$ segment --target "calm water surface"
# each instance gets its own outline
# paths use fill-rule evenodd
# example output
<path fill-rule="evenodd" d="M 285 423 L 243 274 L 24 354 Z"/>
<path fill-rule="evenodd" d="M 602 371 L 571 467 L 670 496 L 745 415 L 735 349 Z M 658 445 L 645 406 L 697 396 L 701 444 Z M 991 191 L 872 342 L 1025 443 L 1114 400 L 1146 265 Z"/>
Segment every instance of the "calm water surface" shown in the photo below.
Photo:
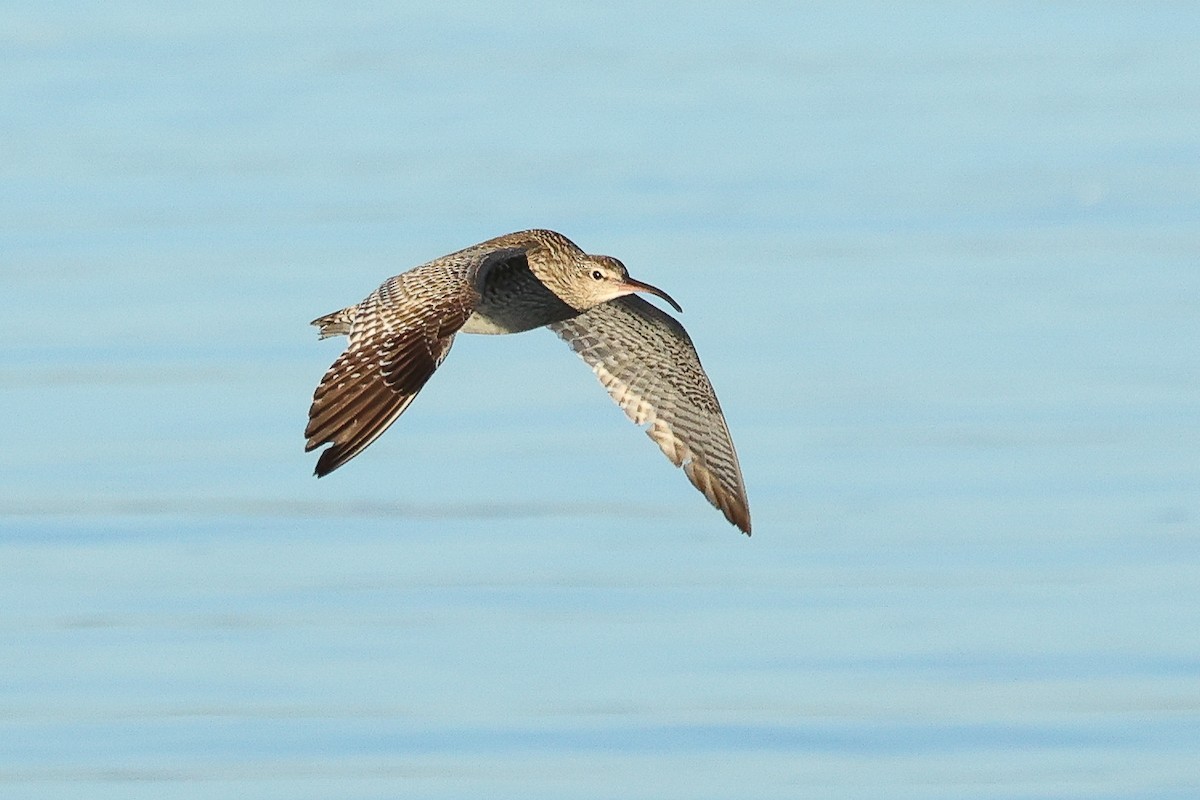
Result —
<path fill-rule="evenodd" d="M 828 5 L 531 5 L 500 15 L 491 4 L 145 4 L 10 4 L 0 36 L 0 288 L 7 325 L 0 349 L 0 401 L 8 421 L 0 468 L 0 795 L 16 797 L 512 798 L 1194 798 L 1200 790 L 1200 232 L 1200 13 L 1192 5 Z M 316 341 L 307 320 L 361 298 L 391 273 L 501 232 L 551 226 L 673 293 L 722 398 L 747 476 L 756 536 L 740 538 L 611 404 L 583 366 L 551 334 L 465 338 L 410 412 L 360 460 L 317 483 L 301 435 L 313 386 L 342 345 Z"/>

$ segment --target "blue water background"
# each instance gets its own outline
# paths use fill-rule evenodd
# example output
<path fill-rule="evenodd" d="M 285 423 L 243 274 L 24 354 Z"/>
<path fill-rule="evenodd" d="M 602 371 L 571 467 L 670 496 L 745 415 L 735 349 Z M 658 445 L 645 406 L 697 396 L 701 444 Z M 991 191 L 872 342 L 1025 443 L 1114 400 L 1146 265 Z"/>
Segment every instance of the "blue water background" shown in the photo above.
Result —
<path fill-rule="evenodd" d="M 533 3 L 5 3 L 0 34 L 0 405 L 7 423 L 0 455 L 0 796 L 28 798 L 1196 798 L 1200 788 L 1200 7 L 1187 3 Z M 531 226 L 555 228 L 672 293 L 718 390 L 741 455 L 755 522 L 753 539 L 737 535 L 612 405 L 583 365 L 551 334 L 464 338 L 409 413 L 359 460 L 318 483 L 301 437 L 311 391 L 341 343 L 317 342 L 307 320 L 362 298 L 388 275 L 487 237 Z"/>

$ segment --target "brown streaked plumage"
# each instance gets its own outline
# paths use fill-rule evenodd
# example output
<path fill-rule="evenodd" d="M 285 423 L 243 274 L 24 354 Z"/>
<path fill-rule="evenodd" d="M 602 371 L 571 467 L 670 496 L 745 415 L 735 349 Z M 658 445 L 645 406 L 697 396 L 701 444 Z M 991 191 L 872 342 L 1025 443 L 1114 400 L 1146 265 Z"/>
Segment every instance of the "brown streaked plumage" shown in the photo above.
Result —
<path fill-rule="evenodd" d="M 456 333 L 508 334 L 546 326 L 562 337 L 590 367 L 616 403 L 655 441 L 663 452 L 730 522 L 749 535 L 751 528 L 744 484 L 732 441 L 718 401 L 687 333 L 675 319 L 633 293 L 653 293 L 680 311 L 678 304 L 661 290 L 630 278 L 622 263 L 612 257 L 586 254 L 566 237 L 549 230 L 530 230 L 501 236 L 440 258 L 389 279 L 362 302 L 313 320 L 322 337 L 348 335 L 349 346 L 328 370 L 315 391 L 306 432 L 306 452 L 330 444 L 319 456 L 315 474 L 322 477 L 363 452 L 408 406 L 448 354 Z"/>

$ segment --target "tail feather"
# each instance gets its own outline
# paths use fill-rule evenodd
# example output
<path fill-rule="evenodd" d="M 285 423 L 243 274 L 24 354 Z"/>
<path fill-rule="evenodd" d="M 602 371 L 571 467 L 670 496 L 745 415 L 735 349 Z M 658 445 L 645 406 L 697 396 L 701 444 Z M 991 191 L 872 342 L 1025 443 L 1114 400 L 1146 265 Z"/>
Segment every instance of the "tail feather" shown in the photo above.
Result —
<path fill-rule="evenodd" d="M 319 328 L 319 339 L 323 339 L 338 335 L 346 335 L 350 333 L 352 323 L 357 306 L 351 306 L 322 316 L 309 323 Z"/>

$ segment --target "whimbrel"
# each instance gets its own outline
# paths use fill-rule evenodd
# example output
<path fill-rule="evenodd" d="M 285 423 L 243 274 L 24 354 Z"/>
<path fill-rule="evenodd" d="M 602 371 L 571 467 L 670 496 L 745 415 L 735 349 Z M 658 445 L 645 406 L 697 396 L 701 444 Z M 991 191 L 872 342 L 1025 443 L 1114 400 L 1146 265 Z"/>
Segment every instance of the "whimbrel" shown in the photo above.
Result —
<path fill-rule="evenodd" d="M 357 456 L 401 415 L 446 357 L 457 333 L 512 334 L 546 326 L 563 339 L 592 369 L 614 401 L 654 440 L 665 454 L 730 522 L 749 535 L 751 526 L 743 478 L 724 416 L 689 336 L 677 320 L 633 293 L 642 292 L 657 296 L 681 313 L 681 307 L 664 291 L 631 278 L 622 262 L 608 256 L 587 254 L 561 234 L 547 230 L 529 230 L 501 236 L 442 257 L 391 278 L 361 302 L 313 320 L 322 337 L 348 335 L 348 347 L 327 371 L 316 389 L 305 433 L 307 452 L 331 443 L 320 455 L 314 473 L 320 478 Z"/>

